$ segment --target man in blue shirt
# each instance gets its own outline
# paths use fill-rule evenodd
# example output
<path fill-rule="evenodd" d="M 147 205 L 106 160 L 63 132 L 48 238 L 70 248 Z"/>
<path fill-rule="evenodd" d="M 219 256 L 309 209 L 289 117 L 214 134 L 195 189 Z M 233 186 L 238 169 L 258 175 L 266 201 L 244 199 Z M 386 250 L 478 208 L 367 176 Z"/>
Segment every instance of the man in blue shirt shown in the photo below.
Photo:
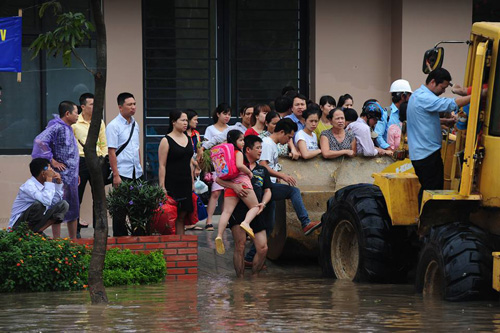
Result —
<path fill-rule="evenodd" d="M 298 128 L 295 133 L 305 128 L 305 121 L 302 114 L 306 111 L 307 107 L 307 98 L 303 95 L 297 93 L 293 96 L 292 105 L 292 113 L 284 118 L 289 118 L 296 124 Z M 297 160 L 300 156 L 300 154 L 295 146 L 294 142 L 292 137 L 288 143 L 292 155 L 292 159 Z"/>
<path fill-rule="evenodd" d="M 437 97 L 445 92 L 446 88 L 450 85 L 451 77 L 450 73 L 444 68 L 440 68 L 429 73 L 425 85 L 423 85 L 413 93 L 408 103 L 407 116 L 407 130 L 409 150 L 409 154 L 417 176 L 418 176 L 421 187 L 419 194 L 419 204 L 421 203 L 423 190 L 436 190 L 443 189 L 444 183 L 444 168 L 441 156 L 442 136 L 440 123 L 439 112 L 456 112 L 461 107 L 470 103 L 470 96 L 454 98 L 443 98 Z"/>

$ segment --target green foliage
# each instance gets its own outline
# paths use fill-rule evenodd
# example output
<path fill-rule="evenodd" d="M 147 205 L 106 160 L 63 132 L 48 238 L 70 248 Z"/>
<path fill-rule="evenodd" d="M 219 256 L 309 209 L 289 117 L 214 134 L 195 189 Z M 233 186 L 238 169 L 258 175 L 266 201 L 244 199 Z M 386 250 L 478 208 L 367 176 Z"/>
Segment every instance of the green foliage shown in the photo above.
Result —
<path fill-rule="evenodd" d="M 210 149 L 206 149 L 208 150 L 204 150 L 200 160 L 200 162 L 199 166 L 201 170 L 208 173 L 214 171 L 210 153 L 211 153 Z M 202 143 L 200 142 L 198 142 L 197 149 L 199 149 L 201 147 Z"/>
<path fill-rule="evenodd" d="M 125 211 L 128 218 L 127 228 L 134 234 L 150 234 L 152 230 L 151 225 L 152 218 L 158 209 L 165 201 L 165 194 L 162 188 L 157 185 L 151 185 L 144 181 L 139 180 L 137 181 L 124 181 L 117 187 L 112 189 L 107 196 L 107 201 L 109 213 L 113 216 L 121 212 Z"/>
<path fill-rule="evenodd" d="M 46 238 L 42 235 L 34 233 L 26 227 L 22 226 L 14 231 L 8 230 L 0 230 L 0 292 L 38 291 L 56 291 L 79 290 L 87 287 L 88 275 L 88 269 L 90 261 L 90 251 L 87 246 L 78 245 L 67 239 L 60 239 L 54 240 Z M 157 283 L 164 280 L 166 273 L 166 264 L 162 252 L 158 251 L 147 254 L 142 253 L 134 254 L 130 250 L 110 249 L 106 254 L 103 278 L 105 286 L 134 285 Z"/>
<path fill-rule="evenodd" d="M 165 260 L 161 251 L 152 252 L 146 255 L 142 253 L 134 254 L 129 249 L 123 250 L 114 248 L 107 251 L 103 275 L 104 285 L 107 287 L 121 285 L 133 285 L 157 283 L 164 281 L 166 273 L 166 265 Z"/>
<path fill-rule="evenodd" d="M 82 13 L 74 13 L 70 12 L 57 14 L 60 10 L 60 4 L 54 1 L 42 4 L 39 14 L 41 18 L 44 14 L 46 9 L 52 5 L 54 8 L 54 13 L 57 17 L 57 28 L 53 31 L 49 31 L 38 36 L 30 46 L 33 53 L 32 59 L 39 55 L 41 50 L 45 50 L 55 57 L 61 54 L 64 66 L 70 67 L 72 53 L 86 68 L 86 65 L 75 51 L 77 47 L 90 39 L 90 33 L 96 30 L 93 26 Z"/>
<path fill-rule="evenodd" d="M 78 290 L 86 287 L 86 267 L 83 256 L 88 252 L 85 246 L 75 244 L 66 239 L 50 240 L 39 234 L 34 233 L 25 226 L 14 231 L 6 230 L 0 230 L 0 292 L 26 291 Z"/>

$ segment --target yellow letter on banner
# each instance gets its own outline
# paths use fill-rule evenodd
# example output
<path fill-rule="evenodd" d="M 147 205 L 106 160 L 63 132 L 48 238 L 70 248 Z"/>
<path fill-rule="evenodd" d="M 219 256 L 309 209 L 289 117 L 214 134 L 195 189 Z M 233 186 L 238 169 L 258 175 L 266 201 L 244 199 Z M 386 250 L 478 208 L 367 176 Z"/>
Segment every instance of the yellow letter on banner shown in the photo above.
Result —
<path fill-rule="evenodd" d="M 5 41 L 6 37 L 6 34 L 7 30 L 5 29 L 0 29 L 0 36 L 2 41 Z"/>

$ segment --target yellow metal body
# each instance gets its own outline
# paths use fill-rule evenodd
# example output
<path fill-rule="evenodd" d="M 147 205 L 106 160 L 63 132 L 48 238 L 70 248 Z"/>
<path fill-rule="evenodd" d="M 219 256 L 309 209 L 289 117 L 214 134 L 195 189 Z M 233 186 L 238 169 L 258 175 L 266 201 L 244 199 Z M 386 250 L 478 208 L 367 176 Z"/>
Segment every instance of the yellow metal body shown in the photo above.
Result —
<path fill-rule="evenodd" d="M 489 136 L 485 136 L 483 140 L 483 144 L 485 148 L 485 156 L 481 166 L 481 172 L 479 182 L 479 186 L 483 199 L 482 205 L 486 207 L 500 207 L 500 173 L 499 175 L 500 167 L 500 137 Z"/>
<path fill-rule="evenodd" d="M 399 161 L 397 161 L 391 164 L 382 170 L 382 173 L 413 173 L 414 175 L 415 171 L 414 168 L 411 162 L 407 157 L 406 159 Z"/>
<path fill-rule="evenodd" d="M 463 201 L 480 201 L 482 198 L 482 196 L 478 194 L 473 194 L 464 196 L 461 193 L 454 190 L 427 190 L 423 192 L 422 205 L 422 209 L 428 201 L 435 200 Z"/>
<path fill-rule="evenodd" d="M 418 193 L 420 189 L 420 184 L 417 177 L 414 173 L 377 173 L 372 175 L 375 179 L 374 184 L 380 188 L 384 196 L 388 211 L 393 225 L 414 225 L 418 223 L 419 216 L 418 207 Z"/>
<path fill-rule="evenodd" d="M 500 291 L 500 252 L 494 252 L 492 253 L 493 259 L 493 288 L 498 291 Z"/>
<path fill-rule="evenodd" d="M 474 177 L 475 160 L 473 157 L 476 151 L 478 143 L 477 133 L 476 135 L 480 100 L 482 85 L 483 71 L 487 48 L 487 42 L 482 42 L 477 45 L 474 69 L 474 74 L 472 82 L 472 91 L 466 139 L 464 154 L 464 161 L 462 170 L 460 192 L 461 196 L 467 196 L 471 194 L 472 190 L 472 184 Z"/>
<path fill-rule="evenodd" d="M 495 78 L 497 74 L 498 61 L 499 57 L 500 23 L 480 22 L 473 25 L 471 35 L 472 44 L 469 48 L 469 53 L 464 86 L 472 86 L 471 110 L 477 110 L 477 116 L 484 120 L 481 139 L 476 137 L 474 122 L 469 117 L 466 139 L 465 150 L 474 153 L 478 147 L 485 147 L 485 154 L 477 173 L 469 169 L 467 183 L 463 186 L 467 170 L 463 169 L 460 189 L 462 194 L 466 191 L 481 193 L 482 199 L 481 206 L 491 208 L 500 208 L 500 177 L 496 176 L 500 168 L 500 137 L 489 134 L 493 98 L 498 95 L 499 87 L 495 87 Z M 482 82 L 487 82 L 488 88 L 483 110 L 479 110 L 481 106 L 479 101 Z M 488 42 L 490 51 L 489 58 L 483 59 L 474 54 L 481 53 L 483 42 Z M 482 79 L 483 69 L 485 60 L 489 68 L 489 78 Z"/>

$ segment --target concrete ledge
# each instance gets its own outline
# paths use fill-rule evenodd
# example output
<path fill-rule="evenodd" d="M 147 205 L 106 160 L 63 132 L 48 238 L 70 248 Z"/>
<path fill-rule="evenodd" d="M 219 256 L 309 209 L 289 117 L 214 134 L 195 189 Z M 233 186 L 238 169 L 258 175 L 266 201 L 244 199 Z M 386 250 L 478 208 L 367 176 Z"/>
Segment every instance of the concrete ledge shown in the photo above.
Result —
<path fill-rule="evenodd" d="M 391 158 L 386 156 L 380 157 L 366 157 L 358 156 L 353 158 L 343 157 L 327 160 L 319 156 L 309 160 L 299 160 L 295 161 L 288 158 L 280 158 L 279 161 L 283 168 L 282 171 L 293 176 L 297 181 L 297 186 L 301 193 L 302 199 L 312 221 L 319 221 L 326 210 L 328 199 L 334 195 L 336 191 L 346 186 L 359 183 L 373 183 L 372 174 L 383 170 L 395 161 Z M 316 258 L 319 253 L 318 237 L 320 233 L 320 228 L 307 237 L 303 233 L 302 228 L 290 200 L 277 203 L 275 226 L 268 240 L 268 257 L 274 260 L 282 258 Z"/>

